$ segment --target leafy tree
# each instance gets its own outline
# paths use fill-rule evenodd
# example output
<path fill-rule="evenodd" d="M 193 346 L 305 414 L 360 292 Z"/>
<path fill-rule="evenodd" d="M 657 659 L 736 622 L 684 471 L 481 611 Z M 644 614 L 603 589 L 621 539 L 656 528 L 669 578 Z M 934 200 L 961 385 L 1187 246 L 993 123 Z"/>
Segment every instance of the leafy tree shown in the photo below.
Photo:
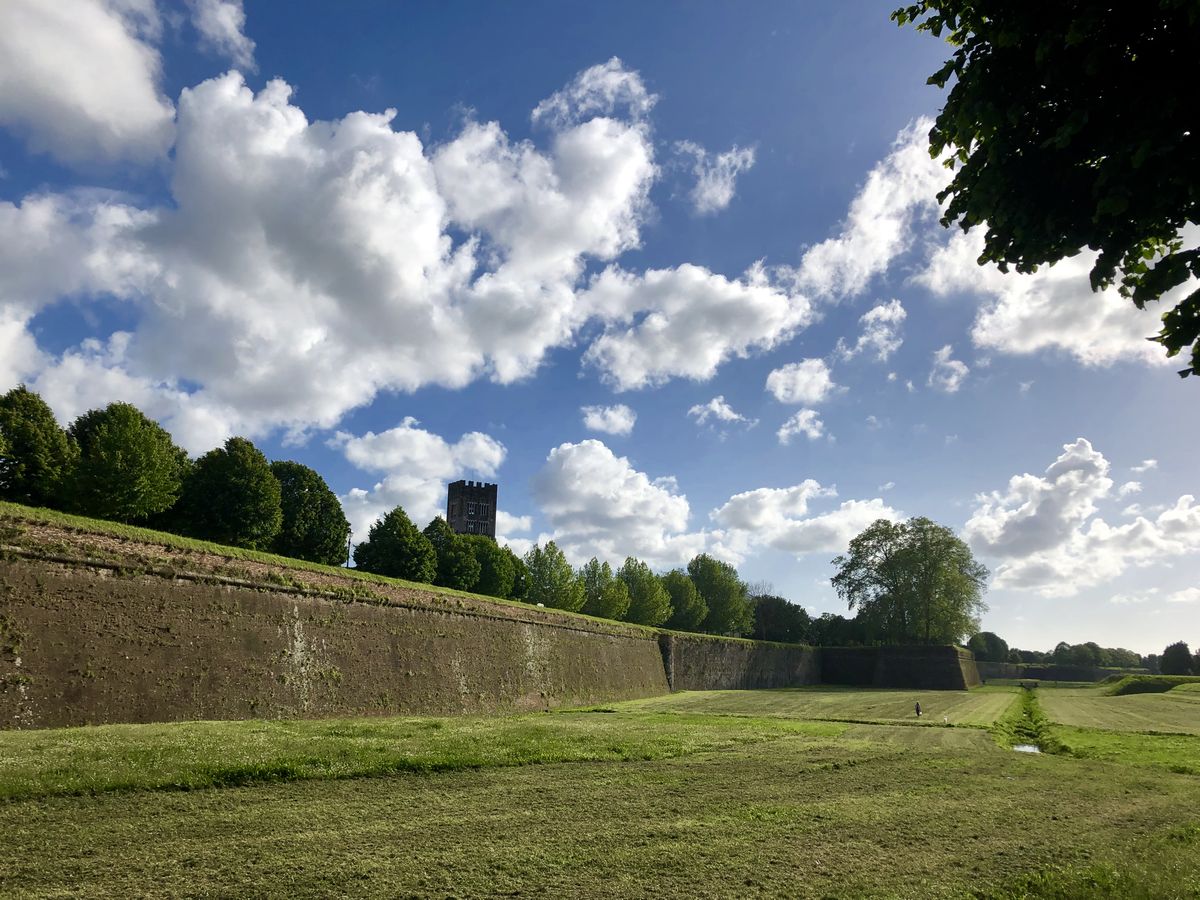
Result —
<path fill-rule="evenodd" d="M 986 607 L 981 598 L 989 571 L 974 559 L 967 545 L 949 529 L 920 516 L 906 522 L 894 523 L 880 518 L 851 541 L 848 554 L 834 558 L 833 564 L 839 568 L 831 583 L 838 593 L 858 615 L 869 634 L 886 643 L 957 643 L 978 627 L 978 617 Z"/>
<path fill-rule="evenodd" d="M 672 610 L 671 597 L 662 583 L 646 563 L 629 556 L 615 574 L 627 588 L 630 600 L 624 619 L 639 624 L 651 626 L 660 625 L 670 617 Z"/>
<path fill-rule="evenodd" d="M 0 396 L 0 499 L 36 506 L 60 506 L 62 488 L 76 462 L 77 451 L 65 432 L 58 424 L 51 409 L 38 394 L 21 385 Z"/>
<path fill-rule="evenodd" d="M 339 501 L 321 476 L 311 468 L 293 461 L 275 461 L 270 463 L 270 470 L 279 483 L 282 518 L 281 528 L 271 544 L 271 550 L 281 555 L 331 565 L 341 565 L 345 560 L 350 528 Z"/>
<path fill-rule="evenodd" d="M 196 461 L 184 484 L 176 513 L 181 530 L 190 535 L 228 545 L 257 549 L 269 548 L 282 526 L 281 487 L 264 455 L 246 438 L 234 437 L 227 440 L 223 447 L 211 449 Z"/>
<path fill-rule="evenodd" d="M 703 623 L 704 630 L 709 633 L 728 635 L 743 635 L 749 632 L 752 626 L 752 615 L 745 584 L 740 580 L 734 567 L 704 554 L 692 558 L 687 567 L 688 573 L 708 608 L 708 614 Z"/>
<path fill-rule="evenodd" d="M 509 546 L 505 545 L 503 550 L 512 567 L 513 573 L 512 587 L 508 597 L 515 600 L 525 600 L 528 587 L 528 573 L 524 560 L 513 551 Z"/>
<path fill-rule="evenodd" d="M 532 604 L 540 603 L 545 606 L 579 612 L 585 603 L 584 585 L 577 577 L 562 552 L 552 540 L 543 547 L 536 545 L 524 556 L 526 572 L 526 588 L 525 601 Z"/>
<path fill-rule="evenodd" d="M 972 635 L 967 644 L 967 648 L 973 653 L 977 661 L 994 662 L 1004 662 L 1008 660 L 1009 654 L 1009 648 L 1006 642 L 994 633 L 984 631 Z"/>
<path fill-rule="evenodd" d="M 353 554 L 356 567 L 364 571 L 420 583 L 432 583 L 437 571 L 436 553 L 431 543 L 414 525 L 401 507 L 397 506 L 371 526 L 366 540 L 355 546 Z"/>
<path fill-rule="evenodd" d="M 1191 672 L 1192 660 L 1192 655 L 1187 643 L 1180 641 L 1165 648 L 1159 659 L 1159 665 L 1162 675 L 1187 675 Z"/>
<path fill-rule="evenodd" d="M 454 532 L 443 517 L 438 516 L 428 524 L 423 533 L 433 547 L 436 557 L 436 571 L 433 584 L 458 590 L 469 591 L 473 589 L 479 578 L 481 567 L 474 554 L 473 548 L 459 535 Z"/>
<path fill-rule="evenodd" d="M 672 611 L 665 624 L 666 628 L 682 631 L 698 631 L 708 614 L 708 607 L 696 588 L 694 583 L 687 573 L 681 570 L 673 570 L 661 576 L 661 582 L 670 599 Z"/>
<path fill-rule="evenodd" d="M 809 632 L 810 642 L 817 646 L 855 646 L 869 643 L 862 622 L 856 618 L 850 619 L 831 613 L 825 613 L 812 621 Z"/>
<path fill-rule="evenodd" d="M 751 598 L 753 609 L 753 635 L 755 639 L 791 643 L 799 643 L 807 641 L 812 621 L 811 617 L 803 607 L 793 603 L 782 597 L 771 595 L 759 595 Z"/>
<path fill-rule="evenodd" d="M 594 557 L 579 571 L 579 577 L 583 583 L 585 599 L 582 611 L 588 615 L 615 620 L 623 618 L 630 607 L 630 595 L 626 584 L 614 576 L 609 563 L 601 563 Z"/>
<path fill-rule="evenodd" d="M 87 515 L 123 522 L 141 521 L 170 509 L 180 496 L 183 482 L 189 471 L 188 455 L 172 441 L 171 435 L 131 404 L 114 402 L 102 409 L 88 411 L 76 419 L 68 432 L 79 450 L 79 458 L 64 487 L 66 500 L 71 509 Z"/>
<path fill-rule="evenodd" d="M 999 3 L 980 0 L 924 0 L 894 11 L 893 20 L 947 39 L 955 50 L 928 83 L 951 88 L 929 137 L 933 156 L 951 149 L 956 174 L 937 199 L 947 202 L 941 224 L 986 225 L 985 248 L 979 260 L 1027 273 L 1091 247 L 1100 252 L 1089 277 L 1093 290 L 1112 286 L 1120 272 L 1120 291 L 1140 308 L 1200 274 L 1200 247 L 1184 235 L 1187 223 L 1200 223 L 1197 139 L 1200 117 L 1183 86 L 1195 80 L 1198 15 L 1195 0 L 1163 0 L 1126 11 L 1102 3 Z M 1191 346 L 1191 362 L 1180 374 L 1200 373 L 1200 288 L 1192 291 L 1165 315 L 1157 338 L 1170 357 Z"/>
<path fill-rule="evenodd" d="M 1022 656 L 1022 652 L 1015 648 L 1009 650 L 1006 662 L 1014 664 L 1019 664 L 1023 661 Z"/>
<path fill-rule="evenodd" d="M 511 596 L 516 572 L 513 563 L 515 555 L 498 545 L 491 536 L 477 534 L 459 535 L 471 550 L 480 569 L 479 576 L 473 588 L 475 592 L 495 597 L 506 598 Z"/>

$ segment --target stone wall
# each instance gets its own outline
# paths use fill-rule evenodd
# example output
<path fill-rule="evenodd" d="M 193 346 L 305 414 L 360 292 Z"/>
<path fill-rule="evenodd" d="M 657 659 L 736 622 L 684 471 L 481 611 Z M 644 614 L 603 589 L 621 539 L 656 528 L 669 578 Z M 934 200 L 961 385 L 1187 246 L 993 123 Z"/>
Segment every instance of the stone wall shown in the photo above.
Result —
<path fill-rule="evenodd" d="M 672 690 L 755 689 L 789 687 L 816 683 L 820 681 L 819 650 L 805 646 L 709 637 L 664 632 L 659 639 L 667 681 Z"/>
<path fill-rule="evenodd" d="M 950 646 L 891 646 L 885 647 L 823 648 L 820 653 L 821 681 L 825 683 L 893 688 L 909 688 L 943 690 L 964 690 L 979 684 L 980 680 L 973 655 L 967 650 Z"/>

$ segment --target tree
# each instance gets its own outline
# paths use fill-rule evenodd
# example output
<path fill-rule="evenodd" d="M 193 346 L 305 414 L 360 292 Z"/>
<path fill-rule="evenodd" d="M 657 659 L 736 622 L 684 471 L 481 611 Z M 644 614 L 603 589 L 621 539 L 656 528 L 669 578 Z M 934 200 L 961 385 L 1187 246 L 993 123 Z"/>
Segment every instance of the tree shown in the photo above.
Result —
<path fill-rule="evenodd" d="M 188 455 L 172 441 L 170 434 L 129 403 L 112 403 L 102 409 L 89 411 L 78 417 L 70 427 L 69 434 L 79 450 L 79 460 L 64 485 L 65 499 L 70 508 L 86 515 L 123 522 L 141 521 L 170 509 L 180 496 L 183 482 L 189 471 Z"/>
<path fill-rule="evenodd" d="M 581 612 L 597 617 L 617 620 L 623 618 L 630 605 L 630 596 L 626 584 L 614 576 L 609 563 L 601 563 L 594 557 L 579 571 L 579 577 L 583 584 L 585 600 Z"/>
<path fill-rule="evenodd" d="M 984 631 L 972 635 L 967 644 L 967 649 L 971 651 L 977 661 L 992 662 L 1008 662 L 1010 652 L 1007 643 L 994 633 Z"/>
<path fill-rule="evenodd" d="M 802 606 L 793 603 L 782 597 L 771 595 L 761 595 L 750 598 L 753 605 L 753 635 L 755 639 L 791 643 L 807 642 L 812 619 Z"/>
<path fill-rule="evenodd" d="M 1166 647 L 1159 658 L 1159 667 L 1162 675 L 1187 675 L 1191 673 L 1192 657 L 1188 644 L 1181 641 Z"/>
<path fill-rule="evenodd" d="M 851 541 L 848 553 L 832 560 L 838 571 L 831 582 L 840 597 L 849 604 L 872 638 L 887 643 L 956 643 L 978 628 L 978 617 L 987 608 L 982 599 L 989 571 L 974 559 L 967 545 L 947 528 L 921 516 L 898 524 L 880 518 Z"/>
<path fill-rule="evenodd" d="M 811 643 L 816 646 L 854 646 L 868 643 L 862 623 L 857 618 L 851 619 L 832 613 L 825 613 L 811 622 L 809 634 Z"/>
<path fill-rule="evenodd" d="M 246 438 L 234 437 L 227 440 L 223 447 L 211 449 L 196 461 L 185 482 L 175 514 L 181 530 L 190 535 L 223 544 L 254 549 L 269 548 L 282 526 L 281 487 L 264 455 Z"/>
<path fill-rule="evenodd" d="M 513 573 L 513 580 L 509 598 L 516 600 L 525 600 L 528 588 L 528 573 L 524 560 L 513 551 L 510 546 L 504 545 L 503 550 L 512 567 Z"/>
<path fill-rule="evenodd" d="M 439 516 L 428 524 L 423 533 L 433 547 L 436 558 L 436 570 L 433 584 L 440 586 L 465 591 L 472 590 L 479 578 L 481 567 L 468 543 L 451 529 L 446 520 Z"/>
<path fill-rule="evenodd" d="M 681 570 L 673 570 L 661 576 L 661 582 L 670 599 L 672 611 L 665 624 L 667 628 L 682 631 L 698 631 L 708 614 L 708 606 L 698 592 L 694 583 L 687 573 Z"/>
<path fill-rule="evenodd" d="M 500 598 L 509 598 L 512 594 L 516 572 L 513 562 L 516 558 L 506 547 L 501 547 L 488 535 L 468 534 L 460 536 L 471 550 L 479 567 L 479 575 L 473 590 L 478 593 Z"/>
<path fill-rule="evenodd" d="M 270 463 L 270 470 L 279 483 L 282 519 L 281 528 L 271 544 L 272 552 L 295 558 L 332 565 L 341 565 L 345 560 L 350 528 L 339 501 L 321 476 L 311 468 L 293 461 L 275 461 Z"/>
<path fill-rule="evenodd" d="M 646 563 L 628 556 L 615 575 L 626 586 L 630 600 L 624 619 L 630 622 L 651 626 L 659 626 L 670 617 L 672 610 L 671 597 L 659 578 L 655 575 Z"/>
<path fill-rule="evenodd" d="M 525 602 L 577 612 L 583 607 L 585 600 L 583 584 L 577 577 L 562 552 L 552 540 L 543 547 L 536 545 L 524 556 L 524 563 L 527 571 Z"/>
<path fill-rule="evenodd" d="M 749 632 L 752 625 L 752 615 L 745 584 L 740 580 L 734 567 L 702 553 L 689 561 L 687 571 L 708 609 L 708 614 L 703 623 L 703 629 L 708 633 L 739 636 Z"/>
<path fill-rule="evenodd" d="M 935 157 L 948 149 L 957 171 L 937 198 L 945 204 L 942 225 L 987 226 L 981 262 L 1029 273 L 1088 247 L 1099 252 L 1089 278 L 1094 291 L 1112 285 L 1120 272 L 1120 292 L 1140 308 L 1200 274 L 1200 248 L 1185 230 L 1189 223 L 1200 223 L 1199 108 L 1180 86 L 1194 82 L 1199 17 L 1194 0 L 1166 0 L 1125 10 L 1101 3 L 986 3 L 981 0 L 923 0 L 892 12 L 892 19 L 940 37 L 944 32 L 955 51 L 928 82 L 942 88 L 954 81 L 930 134 L 930 151 Z M 1194 289 L 1163 315 L 1163 328 L 1155 338 L 1171 357 L 1191 346 L 1191 361 L 1179 375 L 1200 373 L 1200 289 Z"/>
<path fill-rule="evenodd" d="M 431 583 L 436 575 L 436 554 L 431 543 L 414 525 L 400 506 L 396 507 L 372 525 L 366 541 L 355 546 L 353 556 L 356 567 L 363 571 L 420 583 Z"/>
<path fill-rule="evenodd" d="M 77 450 L 56 420 L 52 411 L 40 396 L 20 384 L 0 397 L 0 499 L 36 506 L 59 506 L 64 483 L 76 462 Z"/>

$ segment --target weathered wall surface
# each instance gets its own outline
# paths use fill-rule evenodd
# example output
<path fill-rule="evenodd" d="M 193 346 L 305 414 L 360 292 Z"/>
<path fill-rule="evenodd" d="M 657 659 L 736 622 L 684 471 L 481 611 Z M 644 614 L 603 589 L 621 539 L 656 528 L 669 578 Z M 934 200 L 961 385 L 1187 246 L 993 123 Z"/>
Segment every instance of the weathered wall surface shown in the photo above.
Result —
<path fill-rule="evenodd" d="M 807 646 L 770 643 L 665 633 L 659 639 L 667 680 L 672 690 L 754 689 L 788 687 L 816 683 L 820 681 L 819 651 Z"/>
<path fill-rule="evenodd" d="M 1126 669 L 1085 666 L 1046 664 L 1016 664 L 978 661 L 977 665 L 981 678 L 1044 680 L 1057 681 L 1096 682 L 1113 675 L 1126 674 L 1148 674 L 1149 670 L 1142 668 L 1132 668 Z"/>
<path fill-rule="evenodd" d="M 964 690 L 979 684 L 980 679 L 973 656 L 969 651 L 949 646 L 901 646 L 889 647 L 822 648 L 820 653 L 821 679 L 824 683 L 897 688 L 911 688 L 941 690 Z"/>
<path fill-rule="evenodd" d="M 417 713 L 451 713 L 548 708 L 657 695 L 669 691 L 655 635 L 628 629 L 565 625 L 530 609 L 526 616 L 485 616 L 472 609 L 436 609 L 374 604 L 144 575 L 122 576 L 109 571 L 25 559 L 0 561 L 0 727 L 43 727 L 124 722 Z"/>

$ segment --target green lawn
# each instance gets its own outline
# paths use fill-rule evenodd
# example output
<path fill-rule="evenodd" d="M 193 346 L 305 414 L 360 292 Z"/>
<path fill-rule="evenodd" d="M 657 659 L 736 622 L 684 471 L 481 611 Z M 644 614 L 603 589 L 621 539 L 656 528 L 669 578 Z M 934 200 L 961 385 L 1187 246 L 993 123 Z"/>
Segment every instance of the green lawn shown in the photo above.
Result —
<path fill-rule="evenodd" d="M 691 693 L 597 709 L 498 717 L 361 719 L 332 721 L 195 723 L 0 733 L 0 862 L 0 894 L 7 896 L 368 896 L 1005 897 L 1186 897 L 1200 893 L 1200 777 L 1137 762 L 1128 751 L 1105 756 L 1025 755 L 1003 750 L 983 726 L 1006 713 L 1018 694 L 1003 689 L 950 693 L 826 690 Z M 957 727 L 911 727 L 903 709 L 915 696 L 934 714 L 962 723 Z M 820 719 L 896 719 L 885 725 L 813 720 Z"/>
<path fill-rule="evenodd" d="M 1162 693 L 1148 693 L 1108 696 L 1097 688 L 1077 689 L 1039 692 L 1039 700 L 1048 717 L 1055 723 L 1081 728 L 1091 728 L 1122 732 L 1155 731 L 1200 735 L 1200 693 L 1173 690 Z"/>
<path fill-rule="evenodd" d="M 829 686 L 811 686 L 777 691 L 708 691 L 686 692 L 623 704 L 621 708 L 661 712 L 767 716 L 820 720 L 938 725 L 948 724 L 988 727 L 1009 707 L 1016 695 L 1018 688 L 988 688 L 969 691 L 933 691 L 860 689 Z M 919 721 L 915 714 L 915 702 L 921 702 L 922 714 Z"/>

